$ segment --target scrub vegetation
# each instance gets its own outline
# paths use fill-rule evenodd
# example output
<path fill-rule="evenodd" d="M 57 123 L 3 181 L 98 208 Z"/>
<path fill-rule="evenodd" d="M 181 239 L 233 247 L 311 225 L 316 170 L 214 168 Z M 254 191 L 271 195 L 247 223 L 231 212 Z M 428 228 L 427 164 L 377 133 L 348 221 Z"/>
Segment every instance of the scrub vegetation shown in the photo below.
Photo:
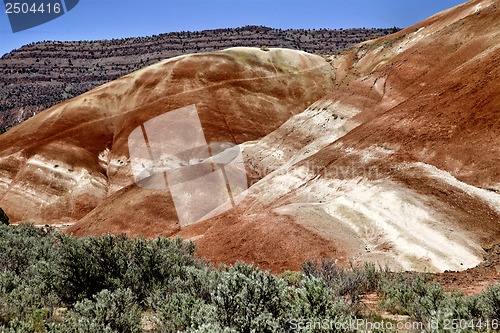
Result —
<path fill-rule="evenodd" d="M 76 238 L 50 229 L 24 225 L 19 226 L 0 224 L 0 332 L 199 332 L 292 332 L 298 330 L 313 332 L 341 331 L 354 332 L 360 329 L 349 325 L 336 325 L 332 323 L 348 323 L 360 319 L 380 322 L 384 320 L 378 313 L 400 314 L 407 321 L 418 321 L 424 324 L 440 323 L 442 327 L 452 319 L 463 319 L 460 332 L 488 331 L 500 317 L 500 285 L 494 286 L 479 295 L 465 297 L 457 293 L 446 293 L 439 284 L 431 282 L 428 275 L 413 273 L 394 273 L 367 263 L 364 267 L 340 268 L 333 260 L 307 261 L 300 272 L 287 272 L 275 275 L 251 265 L 240 263 L 230 266 L 214 267 L 194 256 L 195 248 L 193 243 L 177 239 L 158 238 L 153 240 L 108 235 L 99 237 Z M 362 299 L 366 294 L 375 294 L 380 301 L 377 309 L 368 311 Z M 465 322 L 474 323 L 476 327 L 463 327 Z M 490 326 L 478 327 L 479 319 Z"/>

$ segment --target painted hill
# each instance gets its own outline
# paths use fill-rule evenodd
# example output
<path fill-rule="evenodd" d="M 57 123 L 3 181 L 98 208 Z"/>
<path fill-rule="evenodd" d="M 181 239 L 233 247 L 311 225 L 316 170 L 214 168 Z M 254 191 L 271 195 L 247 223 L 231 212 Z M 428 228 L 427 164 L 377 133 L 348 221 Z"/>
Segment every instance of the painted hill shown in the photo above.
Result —
<path fill-rule="evenodd" d="M 220 52 L 176 57 L 150 66 L 47 110 L 1 135 L 2 206 L 9 207 L 8 213 L 13 221 L 33 221 L 38 223 L 75 222 L 84 217 L 103 202 L 132 184 L 127 142 L 130 132 L 144 121 L 185 105 L 196 104 L 208 141 L 233 141 L 239 143 L 260 138 L 275 129 L 292 115 L 297 114 L 332 88 L 333 81 L 329 64 L 321 57 L 298 51 L 275 49 L 269 52 L 258 49 L 235 48 Z"/>
<path fill-rule="evenodd" d="M 398 33 L 364 43 L 328 59 L 293 50 L 237 48 L 215 53 L 178 57 L 148 67 L 49 109 L 0 136 L 0 203 L 14 222 L 69 224 L 67 231 L 77 235 L 125 232 L 129 234 L 180 236 L 197 241 L 199 254 L 214 262 L 252 261 L 276 271 L 296 268 L 306 259 L 327 256 L 336 258 L 342 263 L 372 260 L 397 268 L 434 271 L 462 270 L 479 265 L 485 254 L 484 249 L 500 243 L 500 93 L 499 78 L 500 15 L 497 0 L 474 0 L 443 12 Z M 238 144 L 244 158 L 249 188 L 235 198 L 236 207 L 187 227 L 180 226 L 171 192 L 135 184 L 128 138 L 132 132 L 165 112 L 195 104 L 207 142 L 232 142 Z M 187 161 L 189 168 L 200 162 Z"/>

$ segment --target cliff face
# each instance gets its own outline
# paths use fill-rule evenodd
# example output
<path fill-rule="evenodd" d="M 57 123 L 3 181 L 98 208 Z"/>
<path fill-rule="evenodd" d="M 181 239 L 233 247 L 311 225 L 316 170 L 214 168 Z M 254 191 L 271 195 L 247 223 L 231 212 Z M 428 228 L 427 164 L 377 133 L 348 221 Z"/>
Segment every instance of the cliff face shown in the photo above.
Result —
<path fill-rule="evenodd" d="M 478 0 L 447 10 L 403 31 L 359 45 L 327 59 L 305 53 L 281 49 L 230 49 L 222 52 L 174 58 L 143 69 L 48 110 L 0 136 L 0 203 L 14 222 L 61 223 L 72 224 L 66 231 L 79 235 L 126 232 L 130 234 L 179 236 L 197 241 L 198 254 L 214 262 L 252 261 L 272 270 L 296 269 L 305 259 L 329 256 L 342 262 L 377 261 L 395 268 L 435 271 L 467 269 L 481 263 L 485 248 L 500 242 L 500 85 L 500 51 L 500 16 L 497 0 Z M 181 227 L 170 191 L 135 184 L 128 138 L 133 130 L 163 113 L 190 105 L 196 105 L 206 142 L 234 142 L 242 152 L 249 188 L 234 198 L 237 206 L 189 226 Z"/>

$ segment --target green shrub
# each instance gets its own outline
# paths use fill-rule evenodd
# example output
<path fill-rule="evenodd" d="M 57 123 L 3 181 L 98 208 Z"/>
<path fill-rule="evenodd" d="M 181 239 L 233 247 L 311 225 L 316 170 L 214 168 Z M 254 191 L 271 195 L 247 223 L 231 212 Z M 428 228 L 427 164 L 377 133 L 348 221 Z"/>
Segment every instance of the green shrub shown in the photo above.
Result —
<path fill-rule="evenodd" d="M 207 303 L 211 303 L 211 294 L 216 286 L 220 272 L 209 267 L 186 266 L 183 271 L 182 274 L 173 278 L 167 283 L 158 288 L 163 289 L 168 293 L 171 294 L 180 292 L 189 294 L 201 299 Z M 157 288 L 153 290 L 159 289 Z"/>
<path fill-rule="evenodd" d="M 383 304 L 385 308 L 394 313 L 407 314 L 414 320 L 425 324 L 434 323 L 439 329 L 431 329 L 432 332 L 447 332 L 454 321 L 462 321 L 454 332 L 467 332 L 488 331 L 487 327 L 474 327 L 470 324 L 495 320 L 499 320 L 500 310 L 500 285 L 496 285 L 477 295 L 465 297 L 459 293 L 446 293 L 440 285 L 431 281 L 427 275 L 417 274 L 400 273 L 391 278 L 384 280 L 380 290 L 383 297 Z"/>
<path fill-rule="evenodd" d="M 2 208 L 0 208 L 0 224 L 9 225 L 9 218 Z M 0 133 L 1 135 L 1 131 Z"/>
<path fill-rule="evenodd" d="M 417 319 L 421 319 L 429 311 L 434 311 L 436 307 L 433 304 L 441 300 L 443 292 L 433 284 L 428 283 L 429 279 L 426 275 L 417 273 L 410 273 L 406 274 L 397 274 L 392 278 L 387 279 L 382 282 L 381 291 L 383 298 L 383 305 L 391 312 L 395 314 L 412 315 Z M 422 309 L 421 303 L 432 305 L 427 309 Z M 429 296 L 431 297 L 423 301 L 416 298 L 421 298 Z"/>
<path fill-rule="evenodd" d="M 184 330 L 196 329 L 208 323 L 216 323 L 214 306 L 210 304 L 211 302 L 211 293 L 214 288 L 218 274 L 216 270 L 206 267 L 186 266 L 183 273 L 162 286 L 158 286 L 154 288 L 147 300 L 147 304 L 153 311 L 155 315 L 154 325 L 162 332 L 176 332 Z"/>
<path fill-rule="evenodd" d="M 224 328 L 222 327 L 218 324 L 205 324 L 196 329 L 191 329 L 184 332 L 195 333 L 238 333 L 238 331 L 237 330 L 226 327 Z"/>
<path fill-rule="evenodd" d="M 432 282 L 426 274 L 404 273 L 391 273 L 367 263 L 363 268 L 342 268 L 330 260 L 304 263 L 303 272 L 287 272 L 276 276 L 250 265 L 238 263 L 231 267 L 225 266 L 215 269 L 204 262 L 194 258 L 194 245 L 178 239 L 173 240 L 161 238 L 150 241 L 122 236 L 109 236 L 76 238 L 61 234 L 49 228 L 36 228 L 28 225 L 10 226 L 0 224 L 0 332 L 52 332 L 56 333 L 91 332 L 261 332 L 292 332 L 297 330 L 297 323 L 342 323 L 367 315 L 358 308 L 362 294 L 376 290 L 381 295 L 383 307 L 394 313 L 407 314 L 415 321 L 439 323 L 441 327 L 451 320 L 498 320 L 500 308 L 500 285 L 491 287 L 479 295 L 466 297 L 457 293 L 446 293 L 440 285 Z M 338 329 L 314 326 L 305 330 L 311 332 L 339 331 Z M 485 331 L 477 328 L 465 328 L 456 332 Z M 349 331 L 349 326 L 345 326 L 343 331 Z"/>
<path fill-rule="evenodd" d="M 189 329 L 197 329 L 208 323 L 216 324 L 215 313 L 215 308 L 207 304 L 201 299 L 186 293 L 180 293 L 166 294 L 159 292 L 150 296 L 149 301 L 152 309 L 156 316 L 155 326 L 163 332 L 177 332 Z"/>
<path fill-rule="evenodd" d="M 408 274 L 397 274 L 393 279 L 389 279 L 383 282 L 382 290 L 384 295 L 385 304 L 395 313 L 406 314 L 412 316 L 416 321 L 426 323 L 435 317 L 442 304 L 446 298 L 445 292 L 439 284 L 430 282 L 428 275 L 417 273 L 410 273 Z"/>
<path fill-rule="evenodd" d="M 216 315 L 221 326 L 235 329 L 240 332 L 248 332 L 252 331 L 261 332 L 272 332 L 276 330 L 280 327 L 279 319 L 288 311 L 286 282 L 274 276 L 268 271 L 264 272 L 252 265 L 247 265 L 243 263 L 237 263 L 232 267 L 227 268 L 221 273 L 215 290 L 212 294 L 212 301 L 216 308 Z"/>
<path fill-rule="evenodd" d="M 58 290 L 65 301 L 71 303 L 85 298 L 89 298 L 104 289 L 113 290 L 120 288 L 129 288 L 142 304 L 150 292 L 155 286 L 167 284 L 176 277 L 183 276 L 187 267 L 198 264 L 193 256 L 194 248 L 193 243 L 186 243 L 179 239 L 172 240 L 163 238 L 147 241 L 143 239 L 131 239 L 125 236 L 113 236 L 91 237 L 80 239 L 65 235 L 59 235 L 60 259 L 57 269 L 60 282 Z"/>
<path fill-rule="evenodd" d="M 444 333 L 450 331 L 450 327 L 454 321 L 460 321 L 459 326 L 452 332 L 471 332 L 486 331 L 476 327 L 472 329 L 465 323 L 478 323 L 478 320 L 483 317 L 481 313 L 480 305 L 478 301 L 480 297 L 474 296 L 464 298 L 460 293 L 453 293 L 449 295 L 446 295 L 444 299 L 431 317 L 430 317 L 435 327 L 428 327 L 427 331 L 432 332 L 440 332 Z"/>
<path fill-rule="evenodd" d="M 96 294 L 105 289 L 110 290 L 114 290 L 120 287 L 120 279 L 123 274 L 120 266 L 119 249 L 124 247 L 123 243 L 127 241 L 125 237 L 120 237 L 104 236 L 99 238 L 95 237 L 90 237 L 82 239 L 78 239 L 67 235 L 60 235 L 59 251 L 61 256 L 57 266 L 59 281 L 58 289 L 64 301 L 71 303 L 85 299 L 91 299 Z"/>
<path fill-rule="evenodd" d="M 342 296 L 353 311 L 358 311 L 361 299 L 361 295 L 367 284 L 367 278 L 364 271 L 351 265 L 350 269 L 346 269 L 338 266 L 335 261 L 328 259 L 322 259 L 320 262 L 306 261 L 303 266 L 304 274 L 308 277 L 315 277 L 324 281 L 333 291 L 336 296 Z"/>
<path fill-rule="evenodd" d="M 60 325 L 58 329 L 61 332 L 86 332 L 84 333 L 104 332 L 129 333 L 142 332 L 141 321 L 141 311 L 130 289 L 118 289 L 113 292 L 108 290 L 104 290 L 95 295 L 91 301 L 87 299 L 76 303 L 73 310 L 69 312 L 68 316 L 63 325 Z"/>
<path fill-rule="evenodd" d="M 350 313 L 349 309 L 342 298 L 336 296 L 333 290 L 328 286 L 324 280 L 314 277 L 307 277 L 302 280 L 300 288 L 293 290 L 290 301 L 292 308 L 288 315 L 285 327 L 287 331 L 295 331 L 302 327 L 307 327 L 308 324 L 327 323 L 327 326 L 321 325 L 321 327 L 314 326 L 307 328 L 307 332 L 328 332 L 332 331 L 339 332 L 350 332 L 348 325 L 343 330 L 342 327 L 336 329 L 329 326 L 330 323 L 348 323 L 350 319 L 354 318 Z"/>
<path fill-rule="evenodd" d="M 50 260 L 52 255 L 47 250 L 50 246 L 51 239 L 47 235 L 47 231 L 27 225 L 23 225 L 14 227 L 2 225 L 0 223 L 0 267 L 21 276 L 28 274 L 28 269 L 37 262 L 44 260 Z"/>
<path fill-rule="evenodd" d="M 193 242 L 185 242 L 180 238 L 172 240 L 164 238 L 158 238 L 151 241 L 147 241 L 143 239 L 138 239 L 131 241 L 127 244 L 129 249 L 121 258 L 121 264 L 124 272 L 122 282 L 123 286 L 131 289 L 141 302 L 145 300 L 150 290 L 168 285 L 175 279 L 180 279 L 184 281 L 188 280 L 188 272 L 190 267 L 200 267 L 203 265 L 193 257 L 195 249 Z"/>
<path fill-rule="evenodd" d="M 52 295 L 46 295 L 35 285 L 28 285 L 23 282 L 15 281 L 16 286 L 9 292 L 4 289 L 0 295 L 0 327 L 6 327 L 18 332 L 44 332 L 44 323 L 50 319 L 53 309 L 52 305 L 58 302 Z"/>
<path fill-rule="evenodd" d="M 490 320 L 495 320 L 500 321 L 500 284 L 497 284 L 488 288 L 486 291 L 481 294 L 480 301 L 483 305 L 483 313 L 484 317 Z"/>
<path fill-rule="evenodd" d="M 329 317 L 333 314 L 335 316 L 340 308 L 342 313 L 346 315 L 348 311 L 342 299 L 335 295 L 334 291 L 328 286 L 324 280 L 312 277 L 305 279 L 302 283 L 302 288 L 298 289 L 297 292 L 299 298 L 299 302 L 295 303 L 298 307 L 300 305 L 299 314 L 305 317 L 316 318 Z"/>
<path fill-rule="evenodd" d="M 278 277 L 282 279 L 290 286 L 296 287 L 300 287 L 301 283 L 302 280 L 304 276 L 302 272 L 292 271 L 288 271 L 288 270 L 278 275 Z"/>
<path fill-rule="evenodd" d="M 379 266 L 377 269 L 375 263 L 369 262 L 364 262 L 364 271 L 365 279 L 364 292 L 370 292 L 377 291 L 381 288 L 382 282 L 390 277 L 390 271 L 388 267 L 383 267 Z"/>

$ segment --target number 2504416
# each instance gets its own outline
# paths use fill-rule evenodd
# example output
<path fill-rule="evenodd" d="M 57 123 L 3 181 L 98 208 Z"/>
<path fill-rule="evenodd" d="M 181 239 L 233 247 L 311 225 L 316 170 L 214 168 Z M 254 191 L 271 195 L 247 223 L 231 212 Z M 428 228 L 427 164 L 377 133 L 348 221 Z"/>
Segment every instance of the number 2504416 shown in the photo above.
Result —
<path fill-rule="evenodd" d="M 52 13 L 59 14 L 62 9 L 60 3 L 35 3 L 29 4 L 31 3 L 15 2 L 6 2 L 5 5 L 6 10 L 6 14 L 27 14 L 31 13 L 35 14 L 40 13 L 46 13 L 50 14 Z"/>

